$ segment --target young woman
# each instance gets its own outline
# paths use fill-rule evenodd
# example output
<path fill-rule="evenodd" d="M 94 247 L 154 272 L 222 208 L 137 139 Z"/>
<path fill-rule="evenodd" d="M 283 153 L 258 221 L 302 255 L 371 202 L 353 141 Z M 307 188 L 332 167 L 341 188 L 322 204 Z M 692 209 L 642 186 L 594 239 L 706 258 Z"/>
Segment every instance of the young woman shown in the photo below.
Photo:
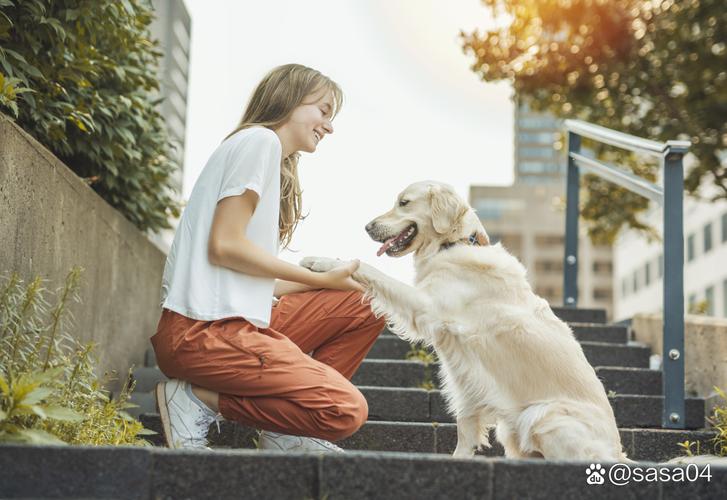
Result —
<path fill-rule="evenodd" d="M 217 147 L 197 180 L 177 230 L 165 267 L 162 283 L 162 313 L 156 334 L 151 339 L 160 369 L 170 380 L 157 385 L 156 396 L 165 438 L 169 447 L 206 447 L 209 424 L 225 419 L 261 429 L 260 448 L 291 450 L 341 450 L 327 440 L 340 440 L 354 433 L 367 420 L 368 408 L 365 398 L 349 381 L 383 328 L 385 320 L 375 318 L 368 304 L 363 302 L 362 289 L 350 276 L 358 267 L 357 260 L 326 273 L 316 273 L 276 258 L 281 243 L 285 249 L 301 216 L 301 192 L 297 172 L 300 151 L 313 153 L 322 139 L 333 132 L 331 121 L 341 106 L 342 94 L 337 84 L 316 70 L 292 63 L 273 69 L 255 89 L 239 126 Z"/>

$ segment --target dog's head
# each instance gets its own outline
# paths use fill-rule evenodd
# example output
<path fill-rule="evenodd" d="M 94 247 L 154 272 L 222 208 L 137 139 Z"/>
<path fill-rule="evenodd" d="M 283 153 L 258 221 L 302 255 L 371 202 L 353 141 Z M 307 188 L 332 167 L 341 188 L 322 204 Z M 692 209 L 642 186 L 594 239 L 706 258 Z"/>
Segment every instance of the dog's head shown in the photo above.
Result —
<path fill-rule="evenodd" d="M 376 255 L 385 253 L 390 256 L 398 257 L 430 247 L 438 249 L 441 245 L 465 239 L 474 233 L 480 245 L 489 244 L 489 239 L 477 216 L 468 204 L 448 184 L 432 181 L 422 181 L 411 185 L 399 194 L 393 208 L 384 214 L 376 218 L 366 225 L 366 231 L 373 240 L 384 243 Z"/>

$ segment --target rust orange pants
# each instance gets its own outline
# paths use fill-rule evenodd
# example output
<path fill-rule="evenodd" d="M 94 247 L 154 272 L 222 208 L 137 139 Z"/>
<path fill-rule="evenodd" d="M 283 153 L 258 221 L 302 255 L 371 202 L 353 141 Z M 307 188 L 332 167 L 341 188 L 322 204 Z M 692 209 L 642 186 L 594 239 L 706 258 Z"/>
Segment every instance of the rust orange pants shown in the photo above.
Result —
<path fill-rule="evenodd" d="M 224 418 L 252 427 L 289 434 L 337 440 L 350 436 L 362 426 L 368 415 L 367 401 L 350 380 L 384 327 L 384 318 L 375 318 L 368 303 L 362 303 L 362 293 L 331 290 L 320 290 L 286 295 L 272 307 L 270 328 L 258 328 L 240 316 L 211 321 L 194 320 L 167 309 L 163 309 L 157 332 L 151 339 L 159 368 L 167 377 L 189 381 L 193 384 L 219 393 L 219 411 Z"/>

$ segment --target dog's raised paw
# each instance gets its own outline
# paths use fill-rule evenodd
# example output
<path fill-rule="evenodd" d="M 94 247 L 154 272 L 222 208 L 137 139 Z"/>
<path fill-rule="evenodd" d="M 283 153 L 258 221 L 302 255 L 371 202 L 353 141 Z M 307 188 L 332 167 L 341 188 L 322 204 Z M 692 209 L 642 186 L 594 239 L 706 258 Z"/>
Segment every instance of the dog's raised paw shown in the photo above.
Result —
<path fill-rule="evenodd" d="M 302 259 L 299 264 L 301 266 L 316 272 L 327 272 L 345 263 L 339 260 L 326 257 L 309 256 Z"/>

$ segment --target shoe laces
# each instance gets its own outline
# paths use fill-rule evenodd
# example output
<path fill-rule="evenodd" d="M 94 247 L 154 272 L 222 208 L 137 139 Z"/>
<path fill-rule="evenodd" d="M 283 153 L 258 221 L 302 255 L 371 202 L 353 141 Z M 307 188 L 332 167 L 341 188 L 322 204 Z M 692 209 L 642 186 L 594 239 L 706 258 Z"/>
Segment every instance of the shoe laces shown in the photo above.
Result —
<path fill-rule="evenodd" d="M 208 429 L 212 422 L 216 423 L 218 434 L 221 434 L 220 422 L 225 420 L 219 412 L 215 415 L 203 411 L 195 421 L 195 425 L 204 429 L 206 437 Z M 207 448 L 208 441 L 205 436 L 201 438 L 192 440 L 195 445 L 201 445 L 200 447 Z"/>
<path fill-rule="evenodd" d="M 344 450 L 333 443 L 329 441 L 321 439 L 315 438 L 305 438 L 311 440 L 330 450 L 338 452 L 343 452 Z"/>

